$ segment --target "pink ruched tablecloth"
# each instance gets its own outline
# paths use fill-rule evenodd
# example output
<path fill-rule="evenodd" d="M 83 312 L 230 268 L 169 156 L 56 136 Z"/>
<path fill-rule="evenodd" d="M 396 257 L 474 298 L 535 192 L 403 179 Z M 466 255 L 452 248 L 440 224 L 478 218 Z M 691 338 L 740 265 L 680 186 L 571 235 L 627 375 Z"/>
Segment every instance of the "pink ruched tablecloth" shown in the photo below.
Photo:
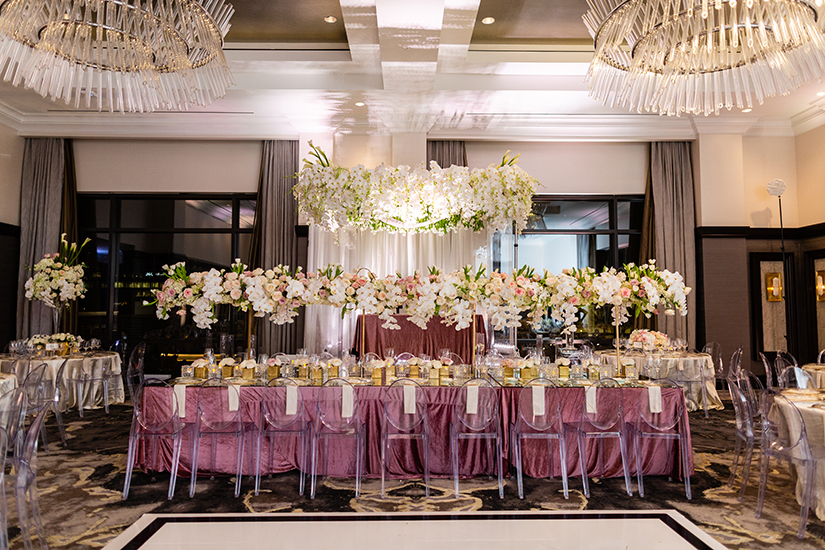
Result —
<path fill-rule="evenodd" d="M 430 446 L 431 475 L 448 477 L 452 475 L 449 439 L 449 424 L 453 417 L 453 403 L 460 388 L 451 387 L 426 387 L 425 391 L 429 401 L 428 417 L 431 435 Z M 366 426 L 367 442 L 364 476 L 380 477 L 380 428 L 384 387 L 355 387 L 361 417 Z M 239 404 L 246 426 L 244 475 L 254 475 L 257 431 L 263 387 L 241 387 Z M 569 476 L 580 476 L 576 431 L 584 398 L 584 388 L 559 388 L 562 395 L 562 415 L 568 430 L 566 437 L 568 454 L 567 465 Z M 680 478 L 680 456 L 674 442 L 667 440 L 644 440 L 643 445 L 643 466 L 645 475 L 673 475 Z M 546 441 L 527 440 L 523 446 L 524 473 L 533 477 L 561 476 L 557 446 L 553 444 L 553 455 L 548 457 Z M 403 440 L 392 444 L 389 474 L 396 478 L 419 477 L 424 472 L 420 443 Z M 282 437 L 277 438 L 271 460 L 266 444 L 263 449 L 262 473 L 283 472 L 300 467 L 300 447 L 295 437 Z M 485 442 L 475 440 L 462 444 L 459 469 L 462 476 L 494 474 L 495 467 L 492 453 Z M 606 439 L 603 446 L 605 473 L 598 472 L 598 441 L 587 441 L 587 469 L 593 475 L 616 477 L 622 475 L 621 457 L 617 439 Z M 331 441 L 327 474 L 337 477 L 353 476 L 355 469 L 355 441 Z M 516 419 L 519 388 L 500 388 L 499 393 L 501 414 L 504 459 L 510 461 L 509 425 Z M 237 448 L 234 438 L 219 439 L 216 463 L 216 473 L 234 474 Z M 622 396 L 625 421 L 634 426 L 638 417 L 639 399 L 646 395 L 643 388 L 623 388 L 620 393 L 616 389 L 616 397 Z M 663 415 L 674 415 L 680 404 L 684 407 L 684 396 L 681 390 L 666 388 L 662 392 Z M 306 412 L 314 420 L 319 387 L 301 387 L 301 392 Z M 197 414 L 196 387 L 188 387 L 184 421 L 191 427 Z M 144 407 L 159 407 L 168 394 L 151 387 L 144 392 Z M 171 443 L 160 442 L 157 469 L 168 471 L 171 464 Z M 183 443 L 179 474 L 184 475 L 190 472 L 191 454 L 188 436 Z M 145 444 L 138 449 L 137 466 L 145 470 L 151 465 L 149 447 Z M 200 443 L 201 465 L 208 468 L 211 438 L 203 438 Z M 629 443 L 629 469 L 635 475 L 634 445 Z M 692 453 L 690 457 L 690 472 L 694 471 Z"/>

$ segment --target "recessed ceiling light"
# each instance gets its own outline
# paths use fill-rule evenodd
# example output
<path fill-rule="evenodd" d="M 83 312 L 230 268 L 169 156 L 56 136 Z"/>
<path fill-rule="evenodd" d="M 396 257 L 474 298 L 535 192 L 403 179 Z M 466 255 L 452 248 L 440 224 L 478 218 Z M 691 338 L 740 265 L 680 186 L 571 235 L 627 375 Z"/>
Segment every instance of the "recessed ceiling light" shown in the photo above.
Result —
<path fill-rule="evenodd" d="M 336 23 L 338 18 L 332 15 L 327 15 L 329 16 L 324 17 L 324 21 L 328 23 Z"/>
<path fill-rule="evenodd" d="M 825 91 L 821 91 L 816 94 L 818 97 L 822 97 L 825 96 Z"/>
<path fill-rule="evenodd" d="M 486 17 L 481 20 L 481 21 L 483 24 L 488 25 L 492 24 L 495 22 L 495 18 L 491 17 Z"/>
<path fill-rule="evenodd" d="M 752 108 L 746 108 L 741 111 L 743 113 L 748 113 L 752 112 Z"/>
<path fill-rule="evenodd" d="M 365 103 L 360 101 L 359 101 L 355 103 L 355 107 L 356 106 L 360 107 L 365 106 Z"/>

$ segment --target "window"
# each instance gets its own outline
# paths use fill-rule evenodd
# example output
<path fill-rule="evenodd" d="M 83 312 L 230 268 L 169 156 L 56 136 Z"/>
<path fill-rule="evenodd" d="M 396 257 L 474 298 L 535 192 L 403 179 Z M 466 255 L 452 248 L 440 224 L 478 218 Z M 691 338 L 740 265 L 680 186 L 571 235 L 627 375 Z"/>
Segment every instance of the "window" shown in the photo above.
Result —
<path fill-rule="evenodd" d="M 79 194 L 78 199 L 78 216 L 80 239 L 91 238 L 83 252 L 82 260 L 87 266 L 87 296 L 78 302 L 78 331 L 85 337 L 96 337 L 108 342 L 125 335 L 130 343 L 135 343 L 149 335 L 186 339 L 197 332 L 190 319 L 157 320 L 154 306 L 143 306 L 143 300 L 151 300 L 151 289 L 159 288 L 165 279 L 162 265 L 185 261 L 189 272 L 228 268 L 236 257 L 248 262 L 256 205 L 255 194 L 199 195 L 181 194 L 159 195 L 118 195 Z M 234 323 L 233 313 L 227 312 L 216 328 L 220 330 L 243 330 L 243 323 Z"/>
<path fill-rule="evenodd" d="M 527 228 L 518 238 L 516 264 L 528 265 L 540 270 L 547 269 L 555 273 L 570 267 L 592 267 L 600 272 L 606 267 L 621 267 L 624 263 L 639 262 L 644 196 L 603 196 L 569 197 L 539 196 L 534 199 L 533 210 L 534 216 Z"/>
<path fill-rule="evenodd" d="M 616 267 L 639 262 L 644 202 L 644 196 L 635 195 L 619 196 L 588 196 L 534 196 L 533 209 L 534 216 L 527 228 L 514 242 L 514 263 L 518 266 L 528 265 L 539 271 L 548 270 L 556 274 L 566 268 L 592 267 L 599 273 L 605 268 Z M 579 324 L 579 334 L 601 343 L 609 342 L 613 335 L 609 315 L 603 311 L 592 311 L 584 317 Z M 517 335 L 519 348 L 535 344 L 537 333 L 525 320 Z M 557 336 L 561 328 L 549 319 L 539 332 L 551 336 Z"/>

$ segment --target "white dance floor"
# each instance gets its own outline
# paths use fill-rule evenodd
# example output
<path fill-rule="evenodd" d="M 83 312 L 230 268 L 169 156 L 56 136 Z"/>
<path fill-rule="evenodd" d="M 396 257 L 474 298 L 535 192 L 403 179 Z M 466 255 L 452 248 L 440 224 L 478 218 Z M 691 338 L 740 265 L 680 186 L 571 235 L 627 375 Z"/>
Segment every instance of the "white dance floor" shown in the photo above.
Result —
<path fill-rule="evenodd" d="M 235 550 L 260 550 L 276 548 L 285 550 L 328 549 L 343 550 L 458 550 L 533 550 L 614 549 L 721 550 L 725 548 L 676 511 L 586 511 L 582 512 L 528 512 L 396 514 L 242 514 L 234 515 L 212 514 L 175 515 L 147 514 L 106 546 L 104 550 Z"/>

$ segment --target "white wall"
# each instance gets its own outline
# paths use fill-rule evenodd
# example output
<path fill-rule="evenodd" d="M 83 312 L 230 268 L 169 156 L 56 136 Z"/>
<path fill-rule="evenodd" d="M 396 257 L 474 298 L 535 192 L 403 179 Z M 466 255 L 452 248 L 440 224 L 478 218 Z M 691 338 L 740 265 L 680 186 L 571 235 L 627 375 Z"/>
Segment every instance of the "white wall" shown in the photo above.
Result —
<path fill-rule="evenodd" d="M 782 197 L 782 216 L 785 227 L 797 227 L 808 224 L 800 223 L 798 197 L 805 196 L 798 192 L 795 146 L 795 137 L 744 137 L 742 141 L 743 147 L 744 201 L 744 211 L 747 224 L 751 227 L 773 227 L 778 228 L 780 224 L 778 199 L 768 194 L 766 184 L 775 179 L 784 180 L 787 185 L 787 190 Z"/>
<path fill-rule="evenodd" d="M 16 131 L 0 123 L 0 198 L 0 222 L 15 225 L 20 225 L 19 211 L 23 154 L 25 140 L 17 135 Z"/>
<path fill-rule="evenodd" d="M 643 194 L 648 176 L 649 143 L 543 142 L 514 142 L 468 141 L 466 145 L 468 164 L 471 168 L 486 168 L 490 163 L 499 164 L 505 152 L 510 149 L 513 154 L 520 154 L 519 165 L 532 176 L 539 180 L 538 194 Z"/>
<path fill-rule="evenodd" d="M 694 179 L 696 191 L 696 226 L 749 226 L 745 213 L 744 198 L 745 194 L 744 187 L 743 152 L 742 136 L 738 134 L 732 135 L 700 135 L 693 145 L 692 152 L 694 164 Z"/>
<path fill-rule="evenodd" d="M 173 141 L 151 140 L 74 140 L 74 149 L 79 192 L 256 192 L 260 173 L 261 141 Z"/>
<path fill-rule="evenodd" d="M 812 225 L 825 222 L 825 210 L 823 206 L 825 202 L 825 126 L 821 126 L 795 137 L 795 146 L 799 202 L 798 213 L 800 226 Z"/>

